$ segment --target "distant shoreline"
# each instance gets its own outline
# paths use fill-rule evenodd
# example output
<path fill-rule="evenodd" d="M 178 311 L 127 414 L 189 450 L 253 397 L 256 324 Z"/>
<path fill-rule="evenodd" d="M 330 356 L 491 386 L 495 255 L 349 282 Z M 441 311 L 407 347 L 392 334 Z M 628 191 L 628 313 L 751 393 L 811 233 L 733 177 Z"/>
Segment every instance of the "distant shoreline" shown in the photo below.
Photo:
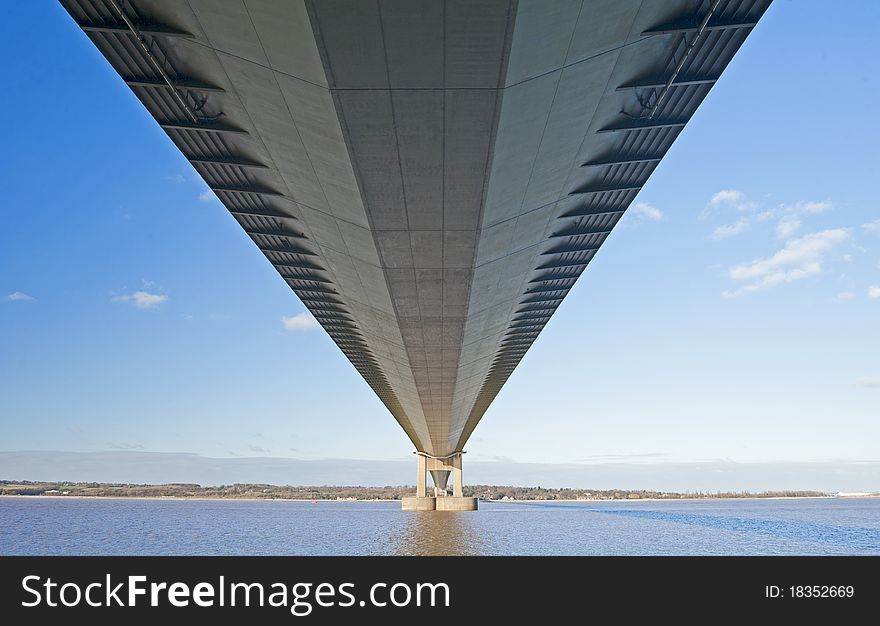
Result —
<path fill-rule="evenodd" d="M 415 493 L 415 486 L 409 485 L 364 486 L 302 485 L 275 485 L 263 483 L 240 483 L 206 486 L 193 483 L 144 484 L 53 481 L 0 480 L 0 497 L 9 496 L 69 498 L 120 498 L 154 500 L 220 500 L 322 502 L 381 502 L 398 501 Z M 556 488 L 538 486 L 526 487 L 499 485 L 475 484 L 467 487 L 464 494 L 488 502 L 523 502 L 544 503 L 622 501 L 652 501 L 777 499 L 880 496 L 879 492 L 833 492 L 809 490 L 766 490 L 758 492 L 740 491 L 674 491 L 622 489 Z"/>
<path fill-rule="evenodd" d="M 0 494 L 0 499 L 22 498 L 26 499 L 81 500 L 129 500 L 152 501 L 201 501 L 234 502 L 290 502 L 313 503 L 342 503 L 401 502 L 398 499 L 330 499 L 279 498 L 229 497 L 193 496 L 136 496 L 114 495 L 67 495 L 45 494 L 34 495 Z M 511 499 L 507 500 L 481 499 L 481 501 L 496 504 L 552 504 L 557 503 L 650 502 L 739 501 L 782 500 L 817 500 L 840 499 L 852 500 L 867 499 L 880 499 L 880 494 L 861 495 L 784 496 L 711 497 L 660 498 L 578 499 Z"/>
<path fill-rule="evenodd" d="M 167 501 L 171 500 L 186 501 L 263 502 L 298 502 L 311 503 L 324 502 L 341 503 L 386 502 L 401 502 L 397 499 L 323 499 L 235 497 L 189 496 L 137 496 L 115 495 L 73 495 L 39 494 L 35 495 L 27 494 L 0 494 L 0 499 L 9 498 L 50 499 L 64 499 L 68 500 L 79 499 Z"/>
<path fill-rule="evenodd" d="M 817 500 L 838 499 L 863 499 L 880 498 L 880 494 L 852 495 L 833 495 L 801 496 L 755 496 L 733 497 L 715 497 L 711 496 L 703 497 L 668 498 L 608 499 L 581 499 L 519 500 L 487 500 L 496 503 L 529 503 L 580 502 L 675 502 L 702 501 L 744 501 L 767 500 L 808 500 L 813 499 Z"/>

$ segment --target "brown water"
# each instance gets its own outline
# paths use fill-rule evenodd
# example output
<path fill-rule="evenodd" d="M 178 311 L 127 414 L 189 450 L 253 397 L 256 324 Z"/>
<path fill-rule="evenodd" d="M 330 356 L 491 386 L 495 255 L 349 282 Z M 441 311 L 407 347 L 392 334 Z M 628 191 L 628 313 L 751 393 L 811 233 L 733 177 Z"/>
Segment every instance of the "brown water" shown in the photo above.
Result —
<path fill-rule="evenodd" d="M 562 555 L 759 555 L 880 554 L 880 499 L 761 500 L 645 502 L 511 503 L 481 503 L 477 513 L 403 513 L 398 502 L 344 502 L 338 503 L 168 500 L 1 498 L 0 503 L 0 555 L 56 555 L 113 554 L 150 555 Z"/>

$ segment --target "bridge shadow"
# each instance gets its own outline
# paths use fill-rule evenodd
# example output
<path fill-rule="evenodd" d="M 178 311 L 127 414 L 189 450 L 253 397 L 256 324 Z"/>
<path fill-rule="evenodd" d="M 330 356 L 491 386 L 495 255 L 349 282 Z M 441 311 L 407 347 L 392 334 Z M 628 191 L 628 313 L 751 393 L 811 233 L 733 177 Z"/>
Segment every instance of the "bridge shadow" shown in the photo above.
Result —
<path fill-rule="evenodd" d="M 477 531 L 475 523 L 476 512 L 406 512 L 407 519 L 401 531 L 391 539 L 390 551 L 392 555 L 409 556 L 470 556 L 482 554 L 485 548 L 484 542 Z"/>

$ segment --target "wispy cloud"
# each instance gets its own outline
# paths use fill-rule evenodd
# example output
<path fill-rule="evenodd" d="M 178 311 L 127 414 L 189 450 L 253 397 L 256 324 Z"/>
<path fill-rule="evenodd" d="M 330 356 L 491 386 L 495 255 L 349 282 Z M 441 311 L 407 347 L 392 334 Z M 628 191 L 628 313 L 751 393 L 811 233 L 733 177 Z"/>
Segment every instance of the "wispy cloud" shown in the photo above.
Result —
<path fill-rule="evenodd" d="M 308 312 L 302 312 L 291 317 L 282 316 L 281 320 L 283 326 L 286 330 L 297 331 L 310 330 L 319 328 L 321 326 L 314 317 Z"/>
<path fill-rule="evenodd" d="M 21 302 L 24 301 L 34 301 L 35 298 L 26 293 L 19 291 L 15 291 L 5 296 L 6 301 L 17 301 Z"/>
<path fill-rule="evenodd" d="M 868 288 L 868 297 L 872 299 L 880 299 L 880 286 L 873 285 Z"/>
<path fill-rule="evenodd" d="M 710 200 L 710 206 L 714 207 L 729 206 L 741 211 L 746 211 L 755 208 L 756 204 L 752 201 L 748 200 L 745 194 L 740 191 L 732 189 L 725 189 L 714 194 Z"/>
<path fill-rule="evenodd" d="M 770 257 L 735 266 L 729 270 L 729 277 L 734 281 L 745 284 L 737 290 L 724 292 L 725 297 L 735 297 L 748 293 L 763 290 L 809 277 L 822 272 L 822 264 L 827 253 L 848 238 L 849 230 L 841 228 L 812 233 L 797 239 L 790 240 L 785 247 Z"/>
<path fill-rule="evenodd" d="M 664 213 L 658 208 L 647 202 L 639 202 L 632 206 L 631 210 L 636 216 L 645 220 L 657 222 L 662 221 L 665 219 Z"/>
<path fill-rule="evenodd" d="M 863 224 L 862 224 L 861 228 L 868 232 L 875 233 L 880 233 L 880 219 L 879 219 Z"/>
<path fill-rule="evenodd" d="M 776 237 L 785 240 L 801 228 L 803 216 L 821 213 L 833 208 L 832 200 L 803 200 L 792 203 L 783 203 L 771 208 L 763 208 L 763 203 L 751 199 L 741 191 L 727 188 L 714 194 L 700 215 L 700 219 L 704 219 L 716 209 L 725 208 L 733 208 L 742 215 L 735 223 L 718 226 L 709 237 L 714 240 L 721 240 L 744 232 L 753 224 L 759 224 L 777 219 Z"/>
<path fill-rule="evenodd" d="M 119 450 L 143 450 L 144 446 L 140 444 L 135 443 L 121 442 L 111 442 L 109 445 L 111 448 Z"/>
<path fill-rule="evenodd" d="M 573 460 L 573 462 L 580 463 L 635 462 L 644 461 L 646 460 L 653 461 L 669 456 L 666 453 L 652 452 L 650 453 L 638 453 L 628 454 L 624 453 L 612 454 L 602 454 L 592 455 L 582 458 Z"/>
<path fill-rule="evenodd" d="M 743 198 L 744 194 L 739 191 L 731 189 L 726 189 L 715 193 L 710 200 L 710 204 L 714 206 L 736 202 Z"/>
<path fill-rule="evenodd" d="M 168 301 L 169 298 L 167 294 L 152 293 L 147 291 L 142 290 L 127 294 L 121 294 L 113 297 L 113 301 L 130 304 L 136 308 L 141 309 L 152 309 Z"/>
<path fill-rule="evenodd" d="M 210 202 L 218 199 L 214 191 L 210 189 L 206 189 L 201 192 L 198 197 L 199 201 L 204 202 Z"/>
<path fill-rule="evenodd" d="M 850 301 L 855 298 L 854 292 L 844 291 L 839 293 L 835 296 L 835 300 L 841 302 Z"/>
<path fill-rule="evenodd" d="M 776 236 L 780 239 L 786 239 L 797 231 L 801 226 L 801 219 L 793 215 L 784 216 L 777 224 L 776 229 Z"/>
<path fill-rule="evenodd" d="M 248 448 L 251 452 L 260 453 L 268 453 L 271 451 L 268 449 L 260 446 L 254 445 L 249 445 Z"/>
<path fill-rule="evenodd" d="M 854 381 L 854 385 L 858 387 L 867 388 L 880 388 L 880 377 L 862 377 Z"/>
<path fill-rule="evenodd" d="M 816 214 L 825 212 L 833 208 L 833 202 L 829 199 L 819 201 L 799 201 L 791 205 L 781 205 L 781 209 L 789 213 L 800 214 Z"/>
<path fill-rule="evenodd" d="M 749 224 L 748 220 L 744 219 L 740 219 L 736 223 L 732 224 L 722 225 L 715 228 L 710 237 L 713 240 L 717 241 L 732 237 L 742 233 L 748 228 Z"/>

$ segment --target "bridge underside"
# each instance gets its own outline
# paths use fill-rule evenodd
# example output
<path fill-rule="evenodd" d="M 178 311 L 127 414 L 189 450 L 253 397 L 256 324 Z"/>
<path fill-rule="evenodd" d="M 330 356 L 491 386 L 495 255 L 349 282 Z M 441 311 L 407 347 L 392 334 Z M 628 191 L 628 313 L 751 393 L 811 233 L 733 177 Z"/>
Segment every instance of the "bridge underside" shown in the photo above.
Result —
<path fill-rule="evenodd" d="M 385 404 L 422 454 L 442 458 L 459 452 L 495 396 L 591 260 L 766 9 L 770 0 L 241 0 L 62 0 L 63 5 L 96 45 Z"/>

